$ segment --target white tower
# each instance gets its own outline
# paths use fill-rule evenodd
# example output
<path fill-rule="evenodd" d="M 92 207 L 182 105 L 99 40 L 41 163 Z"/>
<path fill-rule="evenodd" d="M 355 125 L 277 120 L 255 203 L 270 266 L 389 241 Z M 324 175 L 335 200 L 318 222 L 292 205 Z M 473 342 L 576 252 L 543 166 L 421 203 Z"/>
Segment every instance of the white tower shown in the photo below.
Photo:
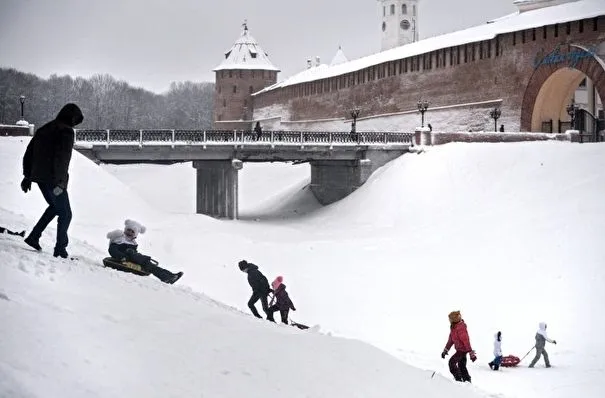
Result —
<path fill-rule="evenodd" d="M 414 42 L 418 40 L 418 6 L 419 0 L 377 0 L 379 4 L 379 10 L 381 22 L 381 49 L 382 51 Z"/>

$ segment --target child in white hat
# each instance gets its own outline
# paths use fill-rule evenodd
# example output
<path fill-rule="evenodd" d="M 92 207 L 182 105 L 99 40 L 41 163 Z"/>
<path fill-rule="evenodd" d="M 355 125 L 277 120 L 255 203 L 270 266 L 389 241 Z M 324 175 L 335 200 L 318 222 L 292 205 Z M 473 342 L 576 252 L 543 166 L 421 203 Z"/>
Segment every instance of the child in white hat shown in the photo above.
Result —
<path fill-rule="evenodd" d="M 172 284 L 176 282 L 183 274 L 183 272 L 174 273 L 158 266 L 158 263 L 150 257 L 142 254 L 137 251 L 138 243 L 135 241 L 139 234 L 143 234 L 146 230 L 145 226 L 133 220 L 126 219 L 124 230 L 115 230 L 108 233 L 106 237 L 110 240 L 109 249 L 109 253 L 112 258 L 121 261 L 131 261 L 141 266 L 143 270 L 153 275 L 165 283 Z"/>

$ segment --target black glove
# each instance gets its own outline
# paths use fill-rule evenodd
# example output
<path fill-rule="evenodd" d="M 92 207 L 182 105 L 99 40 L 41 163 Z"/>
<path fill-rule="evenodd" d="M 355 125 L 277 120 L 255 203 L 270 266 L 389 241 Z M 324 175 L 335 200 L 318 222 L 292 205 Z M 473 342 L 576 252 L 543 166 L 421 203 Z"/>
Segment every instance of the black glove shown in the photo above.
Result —
<path fill-rule="evenodd" d="M 25 194 L 26 193 L 31 189 L 31 180 L 25 177 L 24 177 L 21 183 L 21 188 Z"/>
<path fill-rule="evenodd" d="M 470 358 L 472 362 L 475 362 L 477 359 L 475 351 L 471 351 L 470 354 Z"/>
<path fill-rule="evenodd" d="M 553 344 L 557 345 L 555 344 L 557 344 L 556 340 L 553 340 Z"/>
<path fill-rule="evenodd" d="M 441 358 L 444 359 L 448 354 L 449 353 L 445 350 L 443 350 L 441 354 Z"/>

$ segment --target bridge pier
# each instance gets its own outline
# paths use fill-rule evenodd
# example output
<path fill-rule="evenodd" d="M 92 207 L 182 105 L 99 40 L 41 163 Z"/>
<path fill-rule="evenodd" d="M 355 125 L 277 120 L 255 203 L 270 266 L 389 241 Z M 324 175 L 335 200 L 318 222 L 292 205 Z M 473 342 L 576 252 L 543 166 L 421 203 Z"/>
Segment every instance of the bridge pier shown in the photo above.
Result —
<path fill-rule="evenodd" d="M 372 172 L 372 165 L 370 159 L 360 159 L 348 161 L 336 161 L 332 160 L 322 161 L 311 161 L 311 190 L 319 202 L 323 205 L 327 205 L 342 199 L 350 194 L 366 182 Z"/>
<path fill-rule="evenodd" d="M 237 160 L 205 160 L 203 161 L 194 161 L 193 166 L 196 170 L 196 212 L 214 217 L 221 218 L 237 219 L 238 215 L 238 172 L 242 167 L 241 161 Z"/>

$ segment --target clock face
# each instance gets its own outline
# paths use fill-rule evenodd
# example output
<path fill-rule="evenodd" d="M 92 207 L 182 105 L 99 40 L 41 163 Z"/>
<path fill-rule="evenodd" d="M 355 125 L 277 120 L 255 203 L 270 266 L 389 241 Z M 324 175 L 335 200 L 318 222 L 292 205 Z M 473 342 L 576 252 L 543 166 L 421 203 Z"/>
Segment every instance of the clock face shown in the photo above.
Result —
<path fill-rule="evenodd" d="M 382 25 L 382 31 L 384 32 L 386 29 L 386 22 L 383 22 Z"/>
<path fill-rule="evenodd" d="M 406 30 L 408 30 L 409 29 L 411 25 L 409 21 L 405 19 L 401 21 L 400 24 L 401 29 Z"/>

